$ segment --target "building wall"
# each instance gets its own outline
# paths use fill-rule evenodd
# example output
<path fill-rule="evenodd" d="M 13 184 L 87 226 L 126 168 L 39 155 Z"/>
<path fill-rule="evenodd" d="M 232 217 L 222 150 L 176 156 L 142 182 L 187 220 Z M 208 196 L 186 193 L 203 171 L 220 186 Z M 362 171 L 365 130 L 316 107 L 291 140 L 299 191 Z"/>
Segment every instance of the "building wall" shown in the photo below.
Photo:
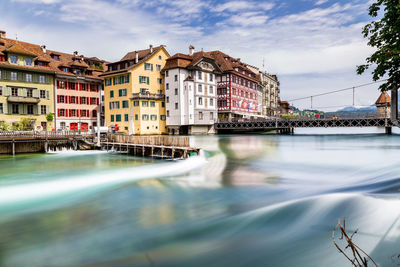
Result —
<path fill-rule="evenodd" d="M 16 69 L 9 69 L 1 68 L 0 83 L 0 87 L 2 88 L 0 98 L 0 104 L 3 108 L 0 112 L 0 121 L 10 124 L 18 122 L 22 119 L 26 118 L 34 120 L 37 127 L 41 126 L 41 123 L 46 123 L 46 116 L 49 112 L 54 113 L 54 99 L 53 90 L 54 86 L 53 83 L 54 79 L 53 75 L 46 73 L 32 71 L 28 71 Z M 27 89 L 33 89 L 33 98 L 39 100 L 38 104 L 33 104 L 33 110 L 34 114 L 28 114 L 28 104 L 23 102 L 27 100 Z M 11 96 L 12 92 L 11 88 L 18 88 L 18 96 L 22 101 L 17 103 L 12 103 L 7 100 L 9 96 Z M 19 114 L 12 114 L 12 104 L 19 104 Z M 11 72 L 17 72 L 17 81 L 11 80 Z M 27 82 L 25 74 L 32 74 L 32 82 Z M 39 83 L 39 76 L 45 76 L 44 83 Z M 41 90 L 45 91 L 45 97 L 40 97 L 40 92 Z M 45 106 L 46 111 L 42 115 L 41 106 Z M 47 126 L 50 130 L 53 126 L 52 124 Z"/>
<path fill-rule="evenodd" d="M 160 71 L 164 66 L 168 55 L 165 50 L 161 49 L 144 62 L 136 66 L 131 70 L 122 74 L 108 75 L 104 77 L 106 79 L 111 78 L 113 81 L 116 77 L 129 74 L 129 83 L 117 85 L 113 82 L 111 86 L 105 85 L 104 89 L 105 107 L 105 120 L 107 126 L 113 126 L 118 123 L 120 131 L 125 133 L 145 135 L 160 134 L 166 133 L 165 110 L 165 99 L 148 99 L 140 98 L 132 99 L 133 95 L 141 92 L 141 89 L 147 89 L 149 93 L 154 95 L 158 94 L 165 95 L 163 76 Z M 110 109 L 110 102 L 119 102 L 119 108 Z M 127 89 L 127 96 L 119 96 L 119 89 Z M 153 70 L 145 70 L 145 63 L 153 64 Z M 148 77 L 148 82 L 140 82 L 140 76 Z M 129 102 L 128 107 L 123 108 L 122 103 L 124 100 Z M 143 101 L 148 101 L 148 107 L 143 106 Z M 134 101 L 139 101 L 139 106 L 134 106 Z M 157 120 L 151 120 L 151 115 L 156 116 Z M 120 122 L 116 120 L 117 116 L 122 118 Z M 110 91 L 114 91 L 114 96 L 111 97 Z M 150 102 L 155 102 L 155 106 L 151 106 Z M 142 115 L 148 115 L 148 121 Z M 160 70 L 157 70 L 157 65 L 160 65 Z M 127 114 L 128 120 L 125 120 Z M 158 79 L 162 79 L 160 83 Z"/>
<path fill-rule="evenodd" d="M 77 130 L 80 128 L 84 131 L 91 131 L 97 124 L 97 118 L 100 114 L 100 101 L 102 81 L 92 82 L 79 80 L 73 77 L 69 79 L 58 77 L 56 79 L 56 109 L 55 113 L 57 117 L 56 124 L 57 129 L 73 130 Z M 81 96 L 86 98 L 86 103 L 84 104 L 80 103 Z M 75 83 L 75 89 L 71 89 L 70 83 Z M 71 97 L 75 97 L 75 103 L 71 103 Z M 82 115 L 81 110 L 85 110 L 87 115 Z M 85 85 L 87 89 L 85 91 L 82 85 Z M 91 102 L 91 99 L 95 99 L 95 102 Z M 76 114 L 71 113 L 72 109 Z"/>

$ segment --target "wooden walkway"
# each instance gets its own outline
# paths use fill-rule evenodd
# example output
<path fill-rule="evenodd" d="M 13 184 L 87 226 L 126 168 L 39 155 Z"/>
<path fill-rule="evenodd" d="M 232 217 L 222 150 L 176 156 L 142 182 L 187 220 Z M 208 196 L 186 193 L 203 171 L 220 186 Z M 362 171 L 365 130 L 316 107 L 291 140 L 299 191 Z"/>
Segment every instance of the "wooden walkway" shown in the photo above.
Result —
<path fill-rule="evenodd" d="M 165 159 L 166 158 L 173 159 L 180 158 L 184 159 L 194 155 L 198 155 L 201 149 L 191 147 L 189 137 L 154 136 L 136 136 L 114 135 L 109 137 L 109 141 L 101 142 L 102 150 L 113 151 L 130 155 L 148 157 Z"/>

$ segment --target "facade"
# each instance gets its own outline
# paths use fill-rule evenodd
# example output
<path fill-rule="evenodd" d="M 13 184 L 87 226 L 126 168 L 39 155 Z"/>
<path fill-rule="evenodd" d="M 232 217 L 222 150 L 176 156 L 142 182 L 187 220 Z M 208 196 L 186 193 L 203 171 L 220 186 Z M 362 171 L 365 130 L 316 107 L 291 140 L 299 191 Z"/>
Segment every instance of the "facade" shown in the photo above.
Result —
<path fill-rule="evenodd" d="M 98 76 L 103 72 L 104 66 L 104 62 L 96 58 L 86 58 L 83 56 L 78 56 L 78 51 L 71 54 L 62 53 L 53 51 L 47 51 L 52 59 L 56 73 L 55 79 L 56 111 L 56 129 L 71 130 L 86 132 L 92 131 L 98 124 L 102 125 L 100 119 L 101 114 L 100 103 L 101 94 L 103 83 L 103 79 Z"/>
<path fill-rule="evenodd" d="M 265 117 L 274 117 L 278 115 L 280 110 L 279 105 L 279 95 L 280 91 L 279 86 L 280 84 L 276 75 L 272 75 L 265 72 L 260 72 L 260 85 L 262 92 L 262 115 Z"/>
<path fill-rule="evenodd" d="M 289 112 L 290 106 L 288 101 L 283 101 L 279 100 L 279 114 L 280 116 L 285 115 L 289 115 Z"/>
<path fill-rule="evenodd" d="M 105 120 L 106 126 L 113 127 L 118 126 L 120 132 L 131 134 L 145 135 L 167 134 L 166 125 L 165 96 L 163 76 L 161 72 L 169 55 L 164 46 L 154 47 L 150 45 L 148 49 L 130 52 L 125 55 L 120 61 L 107 64 L 108 68 L 100 77 L 104 77 L 104 94 Z"/>
<path fill-rule="evenodd" d="M 189 46 L 189 54 L 177 54 L 168 59 L 163 70 L 165 76 L 166 114 L 166 122 L 168 130 L 170 134 L 215 134 L 214 125 L 218 117 L 216 81 L 222 72 L 213 58 L 208 53 L 202 52 L 198 52 L 194 53 L 194 46 Z"/>
<path fill-rule="evenodd" d="M 6 38 L 6 33 L 2 31 L 0 33 L 0 121 L 11 125 L 15 125 L 22 119 L 28 119 L 32 128 L 39 129 L 45 128 L 50 129 L 54 126 L 46 121 L 46 114 L 54 112 L 54 97 L 53 92 L 54 76 L 54 72 L 50 64 L 50 60 L 39 45 L 32 44 Z"/>
<path fill-rule="evenodd" d="M 386 92 L 382 92 L 378 98 L 375 104 L 377 108 L 377 116 L 380 118 L 390 118 L 391 110 L 391 99 L 388 93 Z"/>
<path fill-rule="evenodd" d="M 222 75 L 219 76 L 217 80 L 218 108 L 218 116 L 219 120 L 236 121 L 234 120 L 253 119 L 259 117 L 258 112 L 259 109 L 258 104 L 258 92 L 257 88 L 259 81 L 256 73 L 252 70 L 257 68 L 250 69 L 248 64 L 243 63 L 238 59 L 233 58 L 219 51 L 208 52 L 209 54 L 215 61 L 222 71 Z"/>

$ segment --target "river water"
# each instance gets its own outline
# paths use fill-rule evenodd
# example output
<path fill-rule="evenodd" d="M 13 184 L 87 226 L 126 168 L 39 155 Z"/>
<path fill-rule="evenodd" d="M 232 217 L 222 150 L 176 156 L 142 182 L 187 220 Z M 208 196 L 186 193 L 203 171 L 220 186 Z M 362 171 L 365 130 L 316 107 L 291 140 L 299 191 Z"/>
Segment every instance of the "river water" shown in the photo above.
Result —
<path fill-rule="evenodd" d="M 339 218 L 345 217 L 347 232 L 351 234 L 358 229 L 352 240 L 381 266 L 400 266 L 400 135 L 388 136 L 371 132 L 357 135 L 300 133 L 292 136 L 264 135 L 201 136 L 192 138 L 192 143 L 204 149 L 202 155 L 183 161 L 165 161 L 145 159 L 105 152 L 68 152 L 0 157 L 0 266 L 12 267 L 29 266 L 258 266 L 352 266 L 338 251 L 332 241 L 332 231 Z"/>

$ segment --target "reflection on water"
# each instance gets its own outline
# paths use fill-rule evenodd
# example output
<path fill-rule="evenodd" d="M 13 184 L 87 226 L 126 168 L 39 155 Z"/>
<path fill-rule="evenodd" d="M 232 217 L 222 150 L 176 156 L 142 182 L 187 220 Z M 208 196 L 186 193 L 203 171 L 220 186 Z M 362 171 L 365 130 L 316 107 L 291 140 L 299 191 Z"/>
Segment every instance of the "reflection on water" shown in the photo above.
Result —
<path fill-rule="evenodd" d="M 40 155 L 28 155 L 0 158 L 0 266 L 225 266 L 350 266 L 331 243 L 331 232 L 339 217 L 346 217 L 347 228 L 350 232 L 359 229 L 354 241 L 369 253 L 380 266 L 395 266 L 400 263 L 398 256 L 400 252 L 400 203 L 399 199 L 400 181 L 399 137 L 369 134 L 352 136 L 335 135 L 327 136 L 302 135 L 294 136 L 252 135 L 190 137 L 195 145 L 204 148 L 204 156 L 192 158 L 187 161 L 165 162 L 100 152 L 80 152 Z"/>

